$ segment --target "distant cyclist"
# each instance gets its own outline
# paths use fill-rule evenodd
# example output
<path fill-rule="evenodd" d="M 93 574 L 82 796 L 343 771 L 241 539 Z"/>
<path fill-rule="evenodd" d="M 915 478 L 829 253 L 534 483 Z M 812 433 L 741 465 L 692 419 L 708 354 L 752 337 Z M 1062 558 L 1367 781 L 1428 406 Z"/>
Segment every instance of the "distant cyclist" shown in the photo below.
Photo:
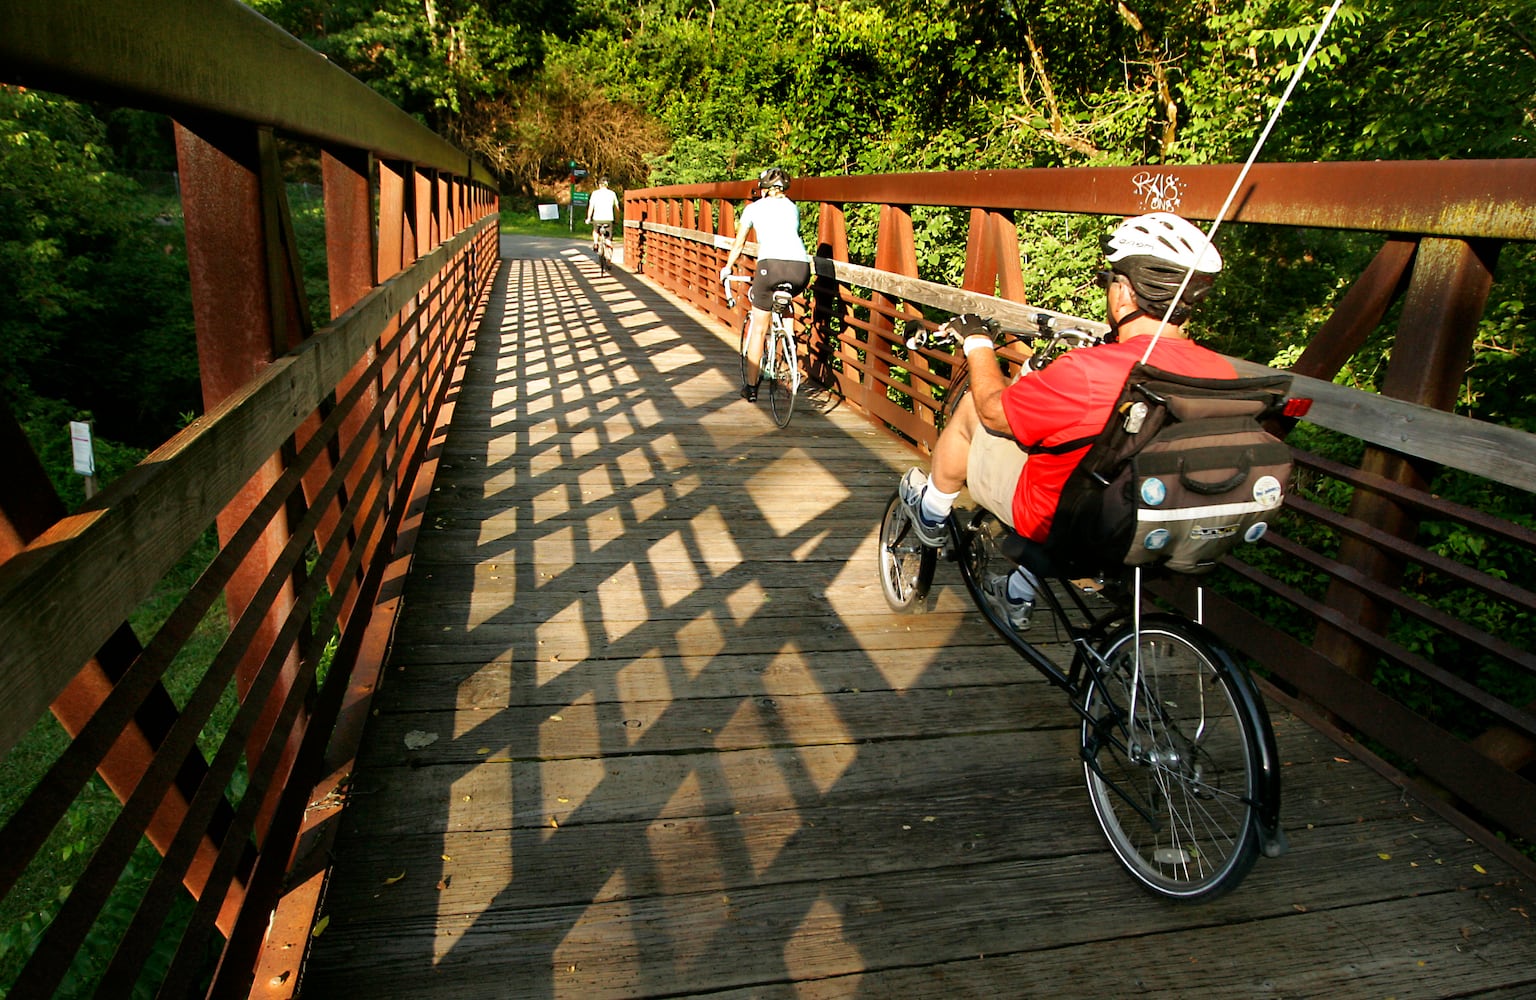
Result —
<path fill-rule="evenodd" d="M 619 201 L 618 196 L 609 189 L 609 179 L 604 176 L 599 179 L 597 188 L 591 195 L 587 205 L 586 223 L 593 226 L 592 233 L 594 254 L 600 254 L 602 239 L 612 237 L 612 226 L 615 220 Z"/>
<path fill-rule="evenodd" d="M 721 273 L 722 282 L 730 275 L 752 229 L 756 231 L 757 265 L 748 295 L 751 308 L 746 351 L 745 375 L 748 381 L 742 386 L 741 396 L 751 402 L 756 400 L 763 340 L 769 322 L 773 291 L 777 285 L 787 282 L 797 296 L 808 286 L 811 274 L 810 260 L 799 234 L 798 207 L 785 195 L 790 183 L 790 175 L 777 165 L 761 171 L 759 183 L 763 196 L 743 209 L 737 235 Z"/>

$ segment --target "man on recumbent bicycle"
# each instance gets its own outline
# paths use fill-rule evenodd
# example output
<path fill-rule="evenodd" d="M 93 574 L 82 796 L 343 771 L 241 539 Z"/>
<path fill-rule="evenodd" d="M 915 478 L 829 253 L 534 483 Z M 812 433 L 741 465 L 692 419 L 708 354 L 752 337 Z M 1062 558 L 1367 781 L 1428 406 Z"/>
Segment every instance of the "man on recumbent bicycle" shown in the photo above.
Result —
<path fill-rule="evenodd" d="M 1234 378 L 1235 370 L 1222 356 L 1190 340 L 1184 328 L 1193 306 L 1208 294 L 1223 262 L 1200 229 L 1177 215 L 1158 212 L 1126 219 L 1103 241 L 1109 268 L 1096 276 L 1106 292 L 1109 335 L 1104 344 L 1066 352 L 1040 371 L 1028 369 L 1010 385 L 1002 374 L 994 349 L 994 324 L 972 315 L 961 315 L 950 322 L 970 366 L 970 390 L 940 434 L 932 453 L 931 476 L 914 467 L 902 479 L 898 492 L 912 514 L 919 539 L 927 546 L 940 547 L 946 540 L 945 522 L 961 489 L 968 484 L 972 498 L 1028 540 L 1044 543 L 1067 477 L 1088 450 L 1088 444 L 1058 453 L 1052 447 L 1093 437 L 1104 428 L 1132 366 L 1144 357 L 1149 337 L 1158 337 L 1146 362 L 1166 371 L 1199 378 Z M 1038 583 L 1026 568 L 983 580 L 982 595 L 1016 632 L 1027 628 Z M 1187 274 L 1191 276 L 1166 323 L 1162 321 Z"/>

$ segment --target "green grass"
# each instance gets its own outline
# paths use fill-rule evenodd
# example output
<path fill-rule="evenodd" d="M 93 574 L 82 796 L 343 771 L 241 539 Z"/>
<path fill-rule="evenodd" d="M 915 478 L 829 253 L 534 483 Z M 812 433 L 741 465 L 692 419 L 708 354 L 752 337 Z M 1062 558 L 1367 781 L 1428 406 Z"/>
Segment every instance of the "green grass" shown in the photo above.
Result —
<path fill-rule="evenodd" d="M 573 230 L 568 217 L 568 206 L 560 205 L 560 219 L 551 221 L 542 220 L 538 217 L 537 203 L 530 199 L 508 197 L 501 200 L 500 232 L 505 234 L 559 238 L 568 238 L 588 243 L 591 239 L 591 227 L 586 224 L 583 218 L 577 218 Z"/>

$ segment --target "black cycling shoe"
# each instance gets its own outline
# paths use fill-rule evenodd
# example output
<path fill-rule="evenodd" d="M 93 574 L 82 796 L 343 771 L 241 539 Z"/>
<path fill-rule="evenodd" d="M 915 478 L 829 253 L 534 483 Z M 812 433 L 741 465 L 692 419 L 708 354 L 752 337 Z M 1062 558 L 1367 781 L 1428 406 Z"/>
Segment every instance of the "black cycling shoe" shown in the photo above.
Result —
<path fill-rule="evenodd" d="M 740 392 L 742 398 L 749 402 L 756 402 L 758 390 L 756 385 L 743 385 Z"/>

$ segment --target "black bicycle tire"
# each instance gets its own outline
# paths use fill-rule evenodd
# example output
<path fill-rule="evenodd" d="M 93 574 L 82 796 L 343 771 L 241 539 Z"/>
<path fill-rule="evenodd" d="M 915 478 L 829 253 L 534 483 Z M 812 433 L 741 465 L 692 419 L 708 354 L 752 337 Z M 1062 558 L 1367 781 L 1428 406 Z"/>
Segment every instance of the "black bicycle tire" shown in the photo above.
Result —
<path fill-rule="evenodd" d="M 748 385 L 747 376 L 747 347 L 750 324 L 750 312 L 742 320 L 739 348 L 740 381 L 742 386 Z M 758 373 L 761 374 L 761 368 Z"/>
<path fill-rule="evenodd" d="M 774 358 L 773 368 L 774 372 L 768 387 L 774 418 L 779 427 L 786 427 L 791 420 L 797 395 L 793 367 L 796 363 L 794 342 L 783 329 L 771 330 L 768 338 L 772 349 L 778 356 Z"/>
<path fill-rule="evenodd" d="M 1179 902 L 1204 902 L 1232 891 L 1250 871 L 1261 850 L 1262 740 L 1270 739 L 1268 719 L 1252 712 L 1243 687 L 1249 683 L 1230 662 L 1185 620 L 1156 614 L 1141 622 L 1142 674 L 1134 735 L 1124 724 L 1129 688 L 1116 670 L 1133 634 L 1129 624 L 1105 639 L 1097 651 L 1110 670 L 1091 678 L 1082 698 L 1081 746 L 1085 781 L 1095 816 L 1117 860 L 1133 879 L 1157 896 Z M 1195 672 L 1178 668 L 1171 652 L 1177 647 L 1188 653 Z M 1200 725 L 1180 721 L 1189 712 L 1197 712 Z"/>
<path fill-rule="evenodd" d="M 882 593 L 891 609 L 899 613 L 914 613 L 926 610 L 926 599 L 930 589 L 936 567 L 936 550 L 923 544 L 917 537 L 911 521 L 910 511 L 901 499 L 899 492 L 894 492 L 888 503 L 881 521 L 877 559 Z"/>

